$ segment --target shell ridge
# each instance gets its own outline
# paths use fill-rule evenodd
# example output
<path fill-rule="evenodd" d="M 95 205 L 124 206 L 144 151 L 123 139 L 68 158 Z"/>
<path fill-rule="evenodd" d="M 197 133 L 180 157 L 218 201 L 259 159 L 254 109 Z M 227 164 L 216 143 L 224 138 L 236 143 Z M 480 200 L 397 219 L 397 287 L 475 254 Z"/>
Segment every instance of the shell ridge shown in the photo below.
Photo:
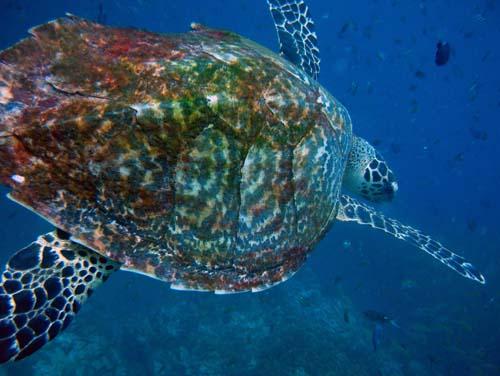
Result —
<path fill-rule="evenodd" d="M 247 148 L 240 167 L 240 178 L 238 186 L 238 212 L 237 218 L 238 222 L 235 227 L 236 227 L 235 234 L 235 241 L 236 247 L 238 250 L 238 244 L 241 244 L 242 240 L 243 239 L 239 239 L 239 225 L 240 221 L 241 201 L 241 185 L 243 178 L 242 170 L 245 165 L 248 155 L 252 145 L 247 147 Z M 262 131 L 266 124 L 261 124 L 254 136 L 253 139 L 258 139 L 261 135 Z M 272 115 L 272 112 L 267 103 L 264 100 L 264 104 L 268 110 Z M 267 88 L 262 92 L 266 92 L 272 85 L 272 81 L 270 81 Z"/>

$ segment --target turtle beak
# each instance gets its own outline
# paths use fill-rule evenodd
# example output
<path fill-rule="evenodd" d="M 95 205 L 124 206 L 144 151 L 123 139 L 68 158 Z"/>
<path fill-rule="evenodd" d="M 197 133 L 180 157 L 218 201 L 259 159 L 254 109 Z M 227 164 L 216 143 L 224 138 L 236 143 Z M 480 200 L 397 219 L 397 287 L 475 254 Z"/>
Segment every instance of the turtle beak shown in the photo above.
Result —
<path fill-rule="evenodd" d="M 381 201 L 392 201 L 399 187 L 397 182 L 393 180 L 392 181 L 388 181 L 384 182 L 383 191 L 384 191 L 383 200 Z M 389 176 L 393 176 L 392 174 Z"/>

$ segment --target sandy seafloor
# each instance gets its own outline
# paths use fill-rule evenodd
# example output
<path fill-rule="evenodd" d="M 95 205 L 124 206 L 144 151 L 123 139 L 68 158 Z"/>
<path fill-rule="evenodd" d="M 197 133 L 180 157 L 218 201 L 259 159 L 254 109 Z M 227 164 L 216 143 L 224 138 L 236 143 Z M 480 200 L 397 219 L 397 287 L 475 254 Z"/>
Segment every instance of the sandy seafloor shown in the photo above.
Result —
<path fill-rule="evenodd" d="M 500 142 L 500 50 L 500 2 L 495 0 L 425 1 L 381 0 L 363 1 L 309 0 L 320 40 L 322 67 L 320 81 L 349 109 L 356 133 L 375 143 L 397 174 L 400 190 L 394 202 L 377 206 L 383 212 L 422 229 L 472 261 L 488 279 L 485 287 L 462 278 L 410 246 L 356 225 L 337 223 L 312 254 L 306 265 L 289 281 L 263 293 L 219 296 L 170 290 L 167 284 L 135 274 L 119 272 L 103 285 L 84 306 L 68 330 L 29 359 L 0 367 L 0 375 L 337 375 L 381 376 L 412 375 L 467 376 L 500 375 L 500 246 L 498 217 L 500 176 L 498 149 Z M 264 0 L 171 1 L 167 0 L 85 1 L 60 1 L 0 0 L 0 48 L 5 48 L 25 36 L 27 28 L 63 15 L 66 11 L 91 19 L 97 19 L 101 2 L 106 23 L 118 26 L 134 26 L 160 32 L 183 32 L 192 20 L 237 32 L 276 50 L 276 35 Z M 4 198 L 6 192 L 3 188 L 0 209 L 1 262 L 51 227 L 31 213 Z M 386 327 L 378 351 L 372 349 L 372 324 L 361 313 L 371 308 L 395 317 L 400 328 Z M 435 45 L 440 40 L 451 43 L 453 53 L 447 65 L 439 67 L 434 64 Z"/>

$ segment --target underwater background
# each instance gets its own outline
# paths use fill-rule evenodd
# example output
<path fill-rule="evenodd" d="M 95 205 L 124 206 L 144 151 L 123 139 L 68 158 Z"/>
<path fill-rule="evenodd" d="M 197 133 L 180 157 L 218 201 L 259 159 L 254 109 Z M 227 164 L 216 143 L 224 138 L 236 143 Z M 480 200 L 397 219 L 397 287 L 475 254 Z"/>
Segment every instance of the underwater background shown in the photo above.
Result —
<path fill-rule="evenodd" d="M 376 206 L 386 214 L 421 229 L 472 262 L 488 279 L 484 286 L 463 278 L 408 244 L 367 228 L 338 222 L 319 244 L 304 267 L 289 281 L 257 294 L 222 295 L 173 291 L 165 283 L 132 273 L 118 272 L 91 297 L 67 330 L 37 353 L 18 363 L 0 366 L 0 375 L 357 375 L 361 376 L 432 375 L 500 375 L 500 240 L 499 235 L 500 135 L 500 1 L 492 0 L 350 0 L 307 0 L 316 24 L 322 60 L 320 82 L 349 109 L 355 133 L 369 140 L 384 155 L 397 175 L 400 189 L 394 202 Z M 26 36 L 29 28 L 69 13 L 113 25 L 138 27 L 157 32 L 186 32 L 193 21 L 236 32 L 277 51 L 277 37 L 265 0 L 113 0 L 64 1 L 0 0 L 0 50 Z M 46 222 L 5 198 L 6 189 L 0 189 L 0 262 L 3 266 L 10 255 L 52 228 Z M 362 314 L 370 308 L 394 317 L 399 327 L 385 326 L 376 352 L 372 344 L 373 323 Z M 448 64 L 439 67 L 435 62 L 436 43 L 448 42 L 452 50 Z"/>

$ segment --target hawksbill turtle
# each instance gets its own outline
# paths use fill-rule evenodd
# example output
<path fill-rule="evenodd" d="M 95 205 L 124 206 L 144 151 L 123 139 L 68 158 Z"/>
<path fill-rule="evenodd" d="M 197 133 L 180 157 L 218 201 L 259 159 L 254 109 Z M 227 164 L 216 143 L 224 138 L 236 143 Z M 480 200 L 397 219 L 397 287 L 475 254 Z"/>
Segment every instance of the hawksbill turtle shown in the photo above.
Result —
<path fill-rule="evenodd" d="M 391 200 L 398 187 L 393 173 L 379 153 L 365 140 L 353 134 L 348 110 L 317 82 L 320 63 L 317 40 L 308 8 L 302 0 L 268 0 L 280 42 L 280 56 L 232 32 L 213 30 L 194 23 L 189 33 L 170 35 L 110 27 L 69 15 L 30 30 L 30 36 L 0 53 L 0 182 L 11 188 L 9 198 L 47 219 L 56 228 L 13 255 L 8 261 L 0 284 L 0 362 L 19 360 L 33 353 L 66 328 L 92 291 L 117 270 L 135 271 L 170 283 L 172 288 L 223 293 L 262 290 L 290 278 L 299 268 L 314 247 L 335 221 L 352 221 L 379 229 L 416 246 L 463 276 L 484 284 L 484 278 L 473 266 L 421 232 L 385 216 L 343 192 L 349 191 L 373 202 Z"/>

